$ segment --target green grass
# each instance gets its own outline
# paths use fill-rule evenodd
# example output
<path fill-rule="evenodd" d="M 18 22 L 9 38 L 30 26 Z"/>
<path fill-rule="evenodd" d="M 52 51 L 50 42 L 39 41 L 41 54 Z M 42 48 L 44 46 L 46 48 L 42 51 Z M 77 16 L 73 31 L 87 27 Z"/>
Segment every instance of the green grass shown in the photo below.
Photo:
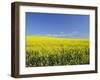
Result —
<path fill-rule="evenodd" d="M 26 67 L 30 67 L 43 66 L 53 66 L 68 65 L 76 65 L 81 64 L 79 65 L 85 64 L 89 64 L 89 40 L 87 39 L 83 39 L 67 38 L 57 38 L 51 37 L 35 36 L 26 36 Z"/>

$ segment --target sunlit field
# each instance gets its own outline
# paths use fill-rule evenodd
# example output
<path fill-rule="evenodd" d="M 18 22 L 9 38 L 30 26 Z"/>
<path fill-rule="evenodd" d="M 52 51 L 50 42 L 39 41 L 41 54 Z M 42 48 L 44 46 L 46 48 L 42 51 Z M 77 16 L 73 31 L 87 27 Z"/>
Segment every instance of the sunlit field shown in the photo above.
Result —
<path fill-rule="evenodd" d="M 89 41 L 88 39 L 84 39 L 70 38 L 60 38 L 40 36 L 26 36 L 26 67 L 30 67 L 43 66 L 54 66 L 69 65 L 76 65 L 89 64 Z"/>

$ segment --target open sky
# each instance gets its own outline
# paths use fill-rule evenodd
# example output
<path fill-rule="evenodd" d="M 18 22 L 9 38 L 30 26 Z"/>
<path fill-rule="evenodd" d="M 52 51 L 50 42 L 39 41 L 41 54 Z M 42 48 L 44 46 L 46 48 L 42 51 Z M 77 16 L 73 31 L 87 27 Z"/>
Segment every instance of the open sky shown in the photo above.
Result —
<path fill-rule="evenodd" d="M 40 13 L 26 12 L 26 35 L 30 35 L 43 36 L 48 36 L 61 37 L 76 38 L 89 38 L 89 15 L 81 15 L 65 14 L 58 14 L 44 13 Z"/>

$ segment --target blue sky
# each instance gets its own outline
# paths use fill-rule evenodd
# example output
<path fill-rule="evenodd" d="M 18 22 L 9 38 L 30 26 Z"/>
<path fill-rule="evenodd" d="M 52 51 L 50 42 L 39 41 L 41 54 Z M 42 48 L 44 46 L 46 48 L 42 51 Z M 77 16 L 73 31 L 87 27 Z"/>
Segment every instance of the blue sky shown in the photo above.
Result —
<path fill-rule="evenodd" d="M 43 36 L 47 36 L 62 37 L 77 38 L 89 38 L 89 15 L 81 15 L 65 14 L 56 14 L 44 13 L 40 13 L 26 12 L 26 35 L 30 35 Z"/>

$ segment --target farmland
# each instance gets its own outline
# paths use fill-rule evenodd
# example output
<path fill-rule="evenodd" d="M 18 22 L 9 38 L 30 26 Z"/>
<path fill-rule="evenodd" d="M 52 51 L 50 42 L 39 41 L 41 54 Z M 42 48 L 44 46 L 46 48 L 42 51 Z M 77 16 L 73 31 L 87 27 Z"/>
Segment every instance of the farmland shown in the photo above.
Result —
<path fill-rule="evenodd" d="M 54 66 L 69 65 L 76 65 L 89 64 L 89 40 L 87 39 L 71 38 L 57 38 L 53 37 L 41 36 L 26 36 L 26 67 L 46 66 Z"/>

